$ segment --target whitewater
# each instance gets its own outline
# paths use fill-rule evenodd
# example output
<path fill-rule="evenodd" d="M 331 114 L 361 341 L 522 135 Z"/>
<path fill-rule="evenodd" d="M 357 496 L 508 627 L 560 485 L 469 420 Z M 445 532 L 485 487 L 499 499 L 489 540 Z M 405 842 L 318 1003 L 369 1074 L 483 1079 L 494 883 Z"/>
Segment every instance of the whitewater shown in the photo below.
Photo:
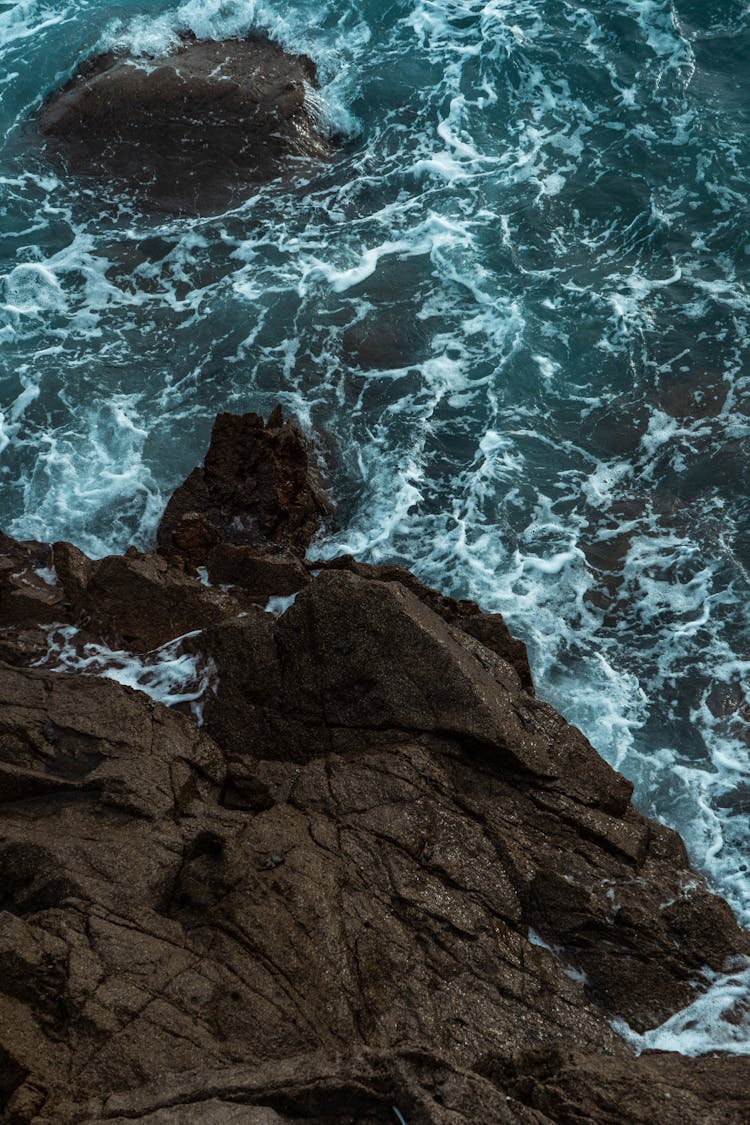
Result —
<path fill-rule="evenodd" d="M 0 3 L 0 511 L 2 528 L 17 538 L 70 539 L 94 556 L 150 544 L 166 498 L 201 457 L 217 410 L 268 412 L 279 401 L 314 439 L 337 504 L 337 526 L 311 553 L 403 562 L 429 583 L 500 613 L 528 644 L 538 692 L 585 732 L 602 755 L 635 783 L 638 807 L 682 832 L 693 860 L 748 925 L 750 918 L 749 500 L 750 177 L 750 4 L 745 0 L 424 0 L 192 0 L 187 1 L 22 0 Z M 317 109 L 341 145 L 333 161 L 272 185 L 230 212 L 205 219 L 143 213 L 127 196 L 66 177 L 47 161 L 33 122 L 45 98 L 89 55 L 115 46 L 142 53 L 167 51 L 184 29 L 217 38 L 261 30 L 318 65 Z M 717 1015 L 750 991 L 748 968 L 741 966 L 639 1046 L 749 1051 L 750 1029 L 722 1024 Z M 132 671 L 124 654 L 88 653 L 84 670 L 116 666 L 118 677 L 159 695 L 196 703 L 200 673 L 169 645 L 161 663 Z"/>

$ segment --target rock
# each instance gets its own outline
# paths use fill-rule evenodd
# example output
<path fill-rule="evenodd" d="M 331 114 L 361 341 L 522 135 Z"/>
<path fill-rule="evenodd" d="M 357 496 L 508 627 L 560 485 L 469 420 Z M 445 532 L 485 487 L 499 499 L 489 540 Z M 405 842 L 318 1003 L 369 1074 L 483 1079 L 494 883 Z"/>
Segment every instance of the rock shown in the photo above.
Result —
<path fill-rule="evenodd" d="M 28 665 L 44 659 L 49 647 L 48 628 L 54 624 L 68 621 L 69 609 L 66 593 L 55 568 L 53 547 L 34 541 L 16 541 L 0 532 L 0 659 L 13 664 Z"/>
<path fill-rule="evenodd" d="M 625 1121 L 640 1125 L 682 1125 L 686 1122 L 699 1122 L 703 1125 L 744 1125 L 748 1118 L 750 1079 L 750 1059 L 726 1057 L 689 1058 L 669 1053 L 653 1052 L 636 1059 L 585 1055 L 557 1047 L 524 1053 L 509 1061 L 485 1060 L 479 1070 L 534 1114 L 532 1120 L 570 1125 L 618 1125 Z"/>
<path fill-rule="evenodd" d="M 154 907 L 167 888 L 162 880 L 174 870 L 175 849 L 196 832 L 190 811 L 200 808 L 204 797 L 221 790 L 224 764 L 216 747 L 187 720 L 112 682 L 0 668 L 0 966 L 0 1052 L 6 1057 L 4 1089 L 0 1082 L 0 1112 L 8 1123 L 36 1120 L 43 1104 L 67 1085 L 65 1070 L 75 1062 L 117 1081 L 117 1033 L 126 1011 L 136 1012 L 180 966 L 180 960 Z M 44 1120 L 58 1122 L 70 1120 L 66 1111 L 54 1105 Z M 126 1035 L 120 1042 L 126 1059 L 133 1058 Z M 90 1057 L 104 1051 L 101 1064 Z M 170 948 L 177 958 L 169 969 Z M 72 1087 L 64 1097 L 79 1097 Z M 118 1073 L 128 1073 L 126 1060 Z"/>
<path fill-rule="evenodd" d="M 129 1095 L 91 1101 L 86 1125 L 125 1125 L 136 1106 L 139 1120 L 152 1125 L 197 1125 L 204 1122 L 220 1125 L 237 1121 L 245 1125 L 295 1125 L 302 1120 L 337 1125 L 377 1125 L 398 1120 L 394 1108 L 413 1125 L 454 1125 L 463 1121 L 490 1122 L 497 1125 L 540 1120 L 533 1117 L 485 1079 L 426 1053 L 413 1051 L 369 1052 L 354 1062 L 327 1060 L 319 1055 L 305 1056 L 268 1065 L 227 1068 L 213 1073 L 206 1084 L 197 1074 L 166 1086 L 153 1084 Z M 205 1089 L 211 1089 L 211 1100 L 206 1099 Z"/>
<path fill-rule="evenodd" d="M 194 567 L 206 565 L 209 555 L 218 543 L 251 548 L 256 552 L 273 553 L 284 552 L 302 556 L 330 511 L 330 504 L 320 484 L 304 435 L 294 421 L 285 421 L 278 407 L 265 423 L 261 417 L 253 413 L 240 416 L 224 413 L 217 416 L 203 467 L 195 469 L 171 497 L 158 530 L 158 547 L 164 555 L 179 557 Z"/>
<path fill-rule="evenodd" d="M 227 754 L 230 784 L 239 769 L 245 785 L 249 763 L 256 762 L 254 777 L 281 794 L 290 759 L 297 769 L 329 755 L 355 756 L 355 761 L 399 755 L 408 796 L 390 797 L 388 807 L 412 800 L 423 787 L 417 778 L 445 770 L 439 793 L 458 795 L 459 804 L 490 832 L 493 857 L 502 856 L 527 924 L 550 946 L 561 951 L 603 1008 L 641 1030 L 658 1023 L 692 996 L 689 979 L 708 965 L 719 971 L 740 940 L 730 909 L 693 878 L 682 843 L 674 833 L 640 816 L 629 804 L 633 786 L 603 762 L 580 732 L 525 691 L 513 667 L 434 613 L 402 585 L 337 571 L 320 574 L 277 622 L 260 612 L 208 631 L 194 642 L 216 663 L 218 692 L 206 705 L 206 727 Z M 375 790 L 397 792 L 399 785 L 374 776 L 386 766 L 370 764 Z M 422 828 L 428 868 L 436 859 L 427 817 Z M 415 856 L 422 855 L 417 829 L 401 846 Z M 468 824 L 455 832 L 470 839 Z M 425 764 L 406 769 L 415 756 Z M 339 778 L 347 767 L 336 765 Z"/>
<path fill-rule="evenodd" d="M 437 735 L 389 737 L 376 747 L 341 746 L 300 761 L 246 756 L 244 781 L 257 780 L 250 803 L 228 801 L 223 754 L 190 720 L 112 682 L 0 667 L 0 1050 L 5 1060 L 1 1112 L 11 1125 L 54 1125 L 138 1118 L 155 1122 L 230 1121 L 238 1104 L 248 1110 L 243 1120 L 381 1121 L 395 1104 L 409 1122 L 573 1120 L 534 1107 L 553 1105 L 559 1064 L 517 1063 L 518 1051 L 559 1048 L 584 1061 L 581 1080 L 569 1065 L 563 1086 L 572 1105 L 581 1088 L 592 1105 L 637 1062 L 611 1028 L 612 1015 L 654 1023 L 694 996 L 690 982 L 707 960 L 747 945 L 731 916 L 716 914 L 711 949 L 681 952 L 672 920 L 658 910 L 666 895 L 708 904 L 706 886 L 686 865 L 677 838 L 627 808 L 620 816 L 550 811 L 542 780 L 510 774 L 488 754 Z M 589 946 L 545 948 L 532 932 L 538 888 L 561 877 L 561 858 Z M 696 1070 L 680 1103 L 697 1114 L 717 1103 L 716 1077 L 731 1084 L 739 1107 L 743 1060 L 728 1060 L 725 1071 Z M 631 978 L 634 959 L 647 985 L 632 1000 L 589 973 L 598 954 L 615 983 Z M 639 948 L 616 916 L 622 904 L 639 902 Z M 642 837 L 641 858 L 634 862 L 619 837 L 625 828 Z M 543 917 L 548 947 L 556 941 L 556 917 Z M 256 626 L 281 627 L 258 610 Z M 680 936 L 700 933 L 681 918 Z"/>
<path fill-rule="evenodd" d="M 266 38 L 255 36 L 245 39 L 200 42 L 188 37 L 167 57 L 118 57 L 110 53 L 87 60 L 68 84 L 50 98 L 42 112 L 40 126 L 49 143 L 65 153 L 74 171 L 118 180 L 151 203 L 170 210 L 205 211 L 219 210 L 253 191 L 253 186 L 275 177 L 291 161 L 320 159 L 331 153 L 331 143 L 323 136 L 315 103 L 306 92 L 317 83 L 315 66 L 307 56 L 290 55 Z"/>
<path fill-rule="evenodd" d="M 110 556 L 92 563 L 86 585 L 71 590 L 71 610 L 75 623 L 84 623 L 88 632 L 93 632 L 105 643 L 137 653 L 148 651 L 187 633 L 202 629 L 236 615 L 245 608 L 245 603 L 223 591 L 210 588 L 171 564 L 164 557 L 132 551 L 125 556 Z"/>
<path fill-rule="evenodd" d="M 333 560 L 311 579 L 300 558 L 324 511 L 299 430 L 274 413 L 267 426 L 256 416 L 220 416 L 206 463 L 174 495 L 160 532 L 161 554 L 90 560 L 72 545 L 3 542 L 0 593 L 9 652 L 19 666 L 44 634 L 50 614 L 136 652 L 188 631 L 184 646 L 214 670 L 203 710 L 206 727 L 114 682 L 0 664 L 0 1116 L 11 1125 L 75 1125 L 138 1120 L 159 1125 L 320 1122 L 346 1125 L 402 1119 L 410 1125 L 701 1122 L 732 1125 L 750 1119 L 748 1059 L 634 1055 L 612 1021 L 645 1032 L 688 1005 L 712 974 L 735 968 L 750 946 L 728 907 L 691 867 L 679 836 L 633 809 L 630 783 L 601 760 L 581 732 L 533 695 L 528 663 L 499 616 L 431 591 L 406 570 Z M 299 584 L 292 606 L 277 618 L 251 602 Z M 198 564 L 233 583 L 229 590 L 207 587 L 187 571 Z"/>
<path fill-rule="evenodd" d="M 288 596 L 296 593 L 310 582 L 310 577 L 307 569 L 298 557 L 290 554 L 272 554 L 261 553 L 250 547 L 243 547 L 223 542 L 213 549 L 207 558 L 207 572 L 212 583 L 227 584 L 245 589 L 249 594 L 261 598 L 269 598 L 273 596 Z"/>
<path fill-rule="evenodd" d="M 374 565 L 357 562 L 352 556 L 345 555 L 328 560 L 320 560 L 310 564 L 310 569 L 343 569 L 366 578 L 397 582 L 411 591 L 431 609 L 445 620 L 481 642 L 484 646 L 503 658 L 515 668 L 525 689 L 533 695 L 534 687 L 525 644 L 511 634 L 502 616 L 498 613 L 491 614 L 483 612 L 477 604 L 470 600 L 457 600 L 425 585 L 413 574 L 404 567 L 391 564 Z"/>
<path fill-rule="evenodd" d="M 45 625 L 60 620 L 65 594 L 53 567 L 53 553 L 49 545 L 31 541 L 20 542 L 0 533 L 0 625 L 3 629 L 16 626 L 27 628 Z"/>
<path fill-rule="evenodd" d="M 12 663 L 28 664 L 42 658 L 48 647 L 47 627 L 53 624 L 73 625 L 84 633 L 82 639 L 140 654 L 186 634 L 242 613 L 249 601 L 238 591 L 236 596 L 223 590 L 209 588 L 159 555 L 148 555 L 132 549 L 125 555 L 92 560 L 72 544 L 60 542 L 52 546 L 17 542 L 4 536 L 0 545 L 0 623 L 3 628 L 0 649 L 3 658 Z"/>

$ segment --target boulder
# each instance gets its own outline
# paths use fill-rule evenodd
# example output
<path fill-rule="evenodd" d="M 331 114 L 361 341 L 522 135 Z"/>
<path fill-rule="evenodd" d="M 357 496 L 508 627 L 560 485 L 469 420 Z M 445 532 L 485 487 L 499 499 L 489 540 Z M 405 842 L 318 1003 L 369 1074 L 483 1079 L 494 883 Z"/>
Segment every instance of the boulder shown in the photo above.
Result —
<path fill-rule="evenodd" d="M 468 599 L 455 599 L 425 585 L 414 574 L 404 567 L 392 564 L 371 565 L 359 562 L 348 554 L 330 559 L 310 562 L 310 569 L 347 570 L 362 577 L 388 582 L 397 582 L 408 589 L 450 625 L 455 625 L 465 633 L 476 638 L 486 647 L 500 656 L 514 667 L 524 688 L 532 694 L 535 691 L 525 643 L 511 634 L 501 614 L 497 613 L 486 613 L 474 602 Z"/>
<path fill-rule="evenodd" d="M 499 857 L 527 925 L 585 981 L 587 991 L 605 1009 L 643 1031 L 692 998 L 691 979 L 708 965 L 719 972 L 727 958 L 747 947 L 730 910 L 694 876 L 679 836 L 641 816 L 630 804 L 632 785 L 603 761 L 580 732 L 526 691 L 512 665 L 444 620 L 402 585 L 334 570 L 320 574 L 277 621 L 259 611 L 207 631 L 193 642 L 216 666 L 218 685 L 205 710 L 207 729 L 226 753 L 232 805 L 251 808 L 261 793 L 281 794 L 292 776 L 298 793 L 302 774 L 320 760 L 336 760 L 337 789 L 332 808 L 342 809 L 349 770 L 359 779 L 365 768 L 376 793 L 383 795 L 386 821 L 401 807 L 398 825 L 382 829 L 430 868 L 439 848 L 429 824 L 450 822 L 449 802 L 483 826 L 493 859 L 478 880 L 491 885 L 491 866 Z M 463 838 L 476 874 L 482 849 L 470 825 L 456 822 L 448 835 Z M 401 780 L 385 779 L 396 757 Z M 414 802 L 423 810 L 409 823 L 408 807 Z"/>
<path fill-rule="evenodd" d="M 3 535 L 0 550 L 0 657 L 11 663 L 29 664 L 44 658 L 49 644 L 48 629 L 54 625 L 73 625 L 81 632 L 81 643 L 89 641 L 141 654 L 192 631 L 207 627 L 243 612 L 249 603 L 242 593 L 210 588 L 160 555 L 142 553 L 132 548 L 124 555 L 92 560 L 71 543 L 59 542 L 52 545 L 15 541 Z"/>
<path fill-rule="evenodd" d="M 4 629 L 20 626 L 27 628 L 46 625 L 60 620 L 64 614 L 62 607 L 66 596 L 54 570 L 53 554 L 50 545 L 32 541 L 17 541 L 0 532 L 0 626 Z"/>
<path fill-rule="evenodd" d="M 246 603 L 226 591 L 210 588 L 157 554 L 144 554 L 132 549 L 126 555 L 106 557 L 89 564 L 86 584 L 74 587 L 71 577 L 67 581 L 73 622 L 85 625 L 86 630 L 110 646 L 140 653 L 153 649 L 185 634 L 208 627 L 243 611 Z"/>
<path fill-rule="evenodd" d="M 205 565 L 219 543 L 248 548 L 265 553 L 289 553 L 302 557 L 317 531 L 330 513 L 330 504 L 323 490 L 304 435 L 294 421 L 284 421 L 280 407 L 275 409 L 266 423 L 258 414 L 237 415 L 222 413 L 217 416 L 203 467 L 196 468 L 172 495 L 157 531 L 159 550 L 168 557 L 178 557 L 194 567 Z"/>
<path fill-rule="evenodd" d="M 321 159 L 331 152 L 331 144 L 322 134 L 315 102 L 307 92 L 316 85 L 316 67 L 307 56 L 291 55 L 263 36 L 217 41 L 199 41 L 185 35 L 173 53 L 163 57 L 121 57 L 110 53 L 88 59 L 64 87 L 51 96 L 42 112 L 40 126 L 52 149 L 64 153 L 73 171 L 115 179 L 148 201 L 166 209 L 204 212 L 221 209 L 251 192 L 254 186 L 275 177 L 291 161 Z"/>
<path fill-rule="evenodd" d="M 523 1053 L 507 1061 L 485 1060 L 478 1069 L 500 1089 L 506 1089 L 515 1105 L 526 1107 L 533 1122 L 556 1122 L 560 1125 L 620 1125 L 624 1121 L 636 1125 L 683 1125 L 686 1121 L 706 1125 L 742 1125 L 747 1120 L 750 1083 L 750 1058 L 713 1057 L 690 1058 L 670 1053 L 650 1052 L 638 1059 L 585 1054 L 554 1047 Z"/>

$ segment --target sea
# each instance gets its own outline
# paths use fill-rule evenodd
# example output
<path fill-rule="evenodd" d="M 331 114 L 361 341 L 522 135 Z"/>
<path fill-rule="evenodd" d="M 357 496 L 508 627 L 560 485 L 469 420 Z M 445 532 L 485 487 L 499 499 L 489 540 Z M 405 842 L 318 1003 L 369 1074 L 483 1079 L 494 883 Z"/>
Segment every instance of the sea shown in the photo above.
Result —
<path fill-rule="evenodd" d="M 681 831 L 695 864 L 750 925 L 750 79 L 749 0 L 387 0 L 0 0 L 0 525 L 15 538 L 70 539 L 94 556 L 150 545 L 170 490 L 201 460 L 218 410 L 268 412 L 279 402 L 315 441 L 337 508 L 336 527 L 312 547 L 312 554 L 404 563 L 430 584 L 501 613 L 528 646 L 538 692 L 583 730 L 602 755 L 634 782 L 638 808 Z M 88 56 L 112 48 L 149 56 L 167 52 L 186 29 L 210 39 L 261 31 L 317 63 L 320 87 L 309 94 L 338 148 L 333 159 L 280 178 L 226 213 L 200 218 L 146 212 L 112 185 L 87 183 L 49 160 L 35 126 L 41 105 Z M 712 982 L 697 982 L 696 1004 L 640 1043 L 698 1054 L 714 1048 L 750 1053 L 750 970 L 741 964 Z"/>

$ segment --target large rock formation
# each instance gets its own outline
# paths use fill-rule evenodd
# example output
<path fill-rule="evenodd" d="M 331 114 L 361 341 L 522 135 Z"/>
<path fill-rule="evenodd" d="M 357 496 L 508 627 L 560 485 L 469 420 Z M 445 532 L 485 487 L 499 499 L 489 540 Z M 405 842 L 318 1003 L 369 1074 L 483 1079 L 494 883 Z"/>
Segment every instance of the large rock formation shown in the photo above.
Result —
<path fill-rule="evenodd" d="M 142 1121 L 160 1125 L 203 1123 L 492 1123 L 705 1122 L 738 1125 L 750 1115 L 749 1060 L 634 1053 L 611 1027 L 615 1017 L 645 1031 L 691 1002 L 706 970 L 722 971 L 750 949 L 731 912 L 690 866 L 679 836 L 633 809 L 630 784 L 601 760 L 583 736 L 532 694 L 525 655 L 497 617 L 428 590 L 400 568 L 366 568 L 346 558 L 312 576 L 295 555 L 302 580 L 295 602 L 278 617 L 251 603 L 248 585 L 216 591 L 160 557 L 134 555 L 93 564 L 69 546 L 6 542 L 7 567 L 0 569 L 0 623 L 8 626 L 0 690 L 0 1111 L 11 1125 Z M 195 615 L 199 633 L 188 641 L 217 671 L 204 707 L 205 727 L 115 682 L 26 667 L 56 612 L 85 625 L 88 635 L 139 646 L 185 624 L 179 605 Z M 272 581 L 274 561 L 256 546 L 249 584 Z M 214 492 L 213 526 L 229 526 Z M 256 496 L 241 472 L 241 493 Z M 293 587 L 294 569 L 277 573 Z"/>
<path fill-rule="evenodd" d="M 316 68 L 307 56 L 290 55 L 266 38 L 254 38 L 198 42 L 187 36 L 173 54 L 161 58 L 101 55 L 87 61 L 68 84 L 48 101 L 41 118 L 41 129 L 48 139 L 68 154 L 71 170 L 115 178 L 163 208 L 208 211 L 228 205 L 233 198 L 248 194 L 254 184 L 273 178 L 292 158 L 320 159 L 332 150 L 322 134 L 308 90 L 316 85 Z"/>

